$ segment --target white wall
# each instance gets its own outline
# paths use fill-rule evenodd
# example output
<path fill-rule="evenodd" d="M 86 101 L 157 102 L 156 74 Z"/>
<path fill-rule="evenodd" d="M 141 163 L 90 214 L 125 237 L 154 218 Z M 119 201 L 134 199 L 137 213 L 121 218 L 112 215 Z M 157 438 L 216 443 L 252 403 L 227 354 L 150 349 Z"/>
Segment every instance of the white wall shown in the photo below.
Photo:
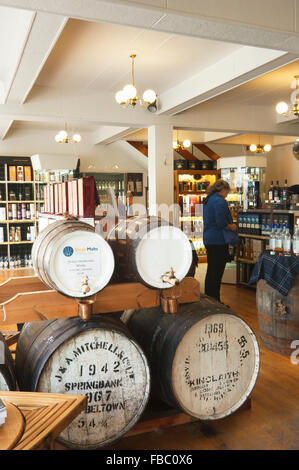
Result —
<path fill-rule="evenodd" d="M 299 184 L 299 157 L 296 158 L 293 152 L 293 144 L 289 145 L 276 147 L 271 151 L 267 157 L 268 162 L 266 174 L 266 188 L 268 188 L 272 179 L 275 183 L 277 179 L 282 186 L 286 178 L 288 182 L 288 186 Z"/>

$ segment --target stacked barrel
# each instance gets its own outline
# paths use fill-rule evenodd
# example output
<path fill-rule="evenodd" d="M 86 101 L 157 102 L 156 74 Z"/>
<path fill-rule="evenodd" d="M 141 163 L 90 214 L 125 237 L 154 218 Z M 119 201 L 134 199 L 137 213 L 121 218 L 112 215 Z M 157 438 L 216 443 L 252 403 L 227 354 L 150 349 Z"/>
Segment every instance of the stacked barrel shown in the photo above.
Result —
<path fill-rule="evenodd" d="M 238 409 L 250 394 L 257 378 L 259 366 L 259 351 L 256 339 L 248 325 L 231 311 L 212 299 L 205 297 L 200 302 L 181 305 L 176 315 L 166 315 L 160 307 L 134 310 L 116 314 L 95 314 L 85 322 L 79 317 L 24 324 L 18 343 L 16 355 L 16 370 L 20 390 L 61 393 L 80 394 L 87 395 L 87 407 L 60 436 L 59 440 L 69 448 L 92 449 L 104 447 L 123 436 L 140 418 L 147 405 L 150 396 L 157 397 L 171 407 L 203 420 L 219 419 L 229 415 Z M 36 273 L 45 284 L 68 296 L 81 300 L 97 294 L 114 278 L 121 282 L 139 282 L 152 289 L 163 290 L 175 286 L 195 268 L 191 243 L 181 230 L 157 217 L 136 217 L 118 222 L 105 240 L 88 225 L 75 220 L 54 223 L 39 234 L 33 249 L 33 260 Z"/>

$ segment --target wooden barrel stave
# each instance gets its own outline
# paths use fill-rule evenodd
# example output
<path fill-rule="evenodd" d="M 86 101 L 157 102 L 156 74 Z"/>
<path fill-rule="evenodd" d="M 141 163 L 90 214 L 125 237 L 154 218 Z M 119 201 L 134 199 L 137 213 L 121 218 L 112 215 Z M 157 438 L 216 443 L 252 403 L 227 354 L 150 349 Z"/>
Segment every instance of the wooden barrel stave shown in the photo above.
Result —
<path fill-rule="evenodd" d="M 0 391 L 12 391 L 16 390 L 16 385 L 15 370 L 13 358 L 2 334 L 0 332 Z"/>
<path fill-rule="evenodd" d="M 297 276 L 294 281 L 293 285 L 287 296 L 284 296 L 267 284 L 265 280 L 259 280 L 257 286 L 257 293 L 256 298 L 258 314 L 258 319 L 261 339 L 263 344 L 266 348 L 290 357 L 294 349 L 291 347 L 292 342 L 299 339 L 299 276 Z"/>
<path fill-rule="evenodd" d="M 33 326 L 34 334 L 31 334 L 31 323 L 24 328 L 24 337 L 21 333 L 17 350 L 17 373 L 20 378 L 20 389 L 26 390 L 55 393 L 86 394 L 88 403 L 86 408 L 59 437 L 60 442 L 70 448 L 81 449 L 92 449 L 101 448 L 119 439 L 136 423 L 147 404 L 149 393 L 150 379 L 147 361 L 142 351 L 120 320 L 104 315 L 94 315 L 91 320 L 84 322 L 78 318 L 56 320 Z"/>
<path fill-rule="evenodd" d="M 197 418 L 204 420 L 220 419 L 229 415 L 235 411 L 245 402 L 252 390 L 258 375 L 259 365 L 259 353 L 258 344 L 252 331 L 247 324 L 231 311 L 212 299 L 204 297 L 199 303 L 180 305 L 178 315 L 166 315 L 158 308 L 136 310 L 126 317 L 125 321 L 130 330 L 143 349 L 150 364 L 152 379 L 152 390 L 160 398 L 171 406 L 177 408 Z M 204 330 L 212 325 L 222 325 L 222 332 L 208 335 Z M 218 350 L 208 352 L 210 347 L 217 348 L 218 343 Z M 229 343 L 226 350 L 224 346 L 226 340 Z"/>
<path fill-rule="evenodd" d="M 121 282 L 139 282 L 150 288 L 158 289 L 162 289 L 172 288 L 171 284 L 162 282 L 161 278 L 163 274 L 173 268 L 175 276 L 180 280 L 187 276 L 189 271 L 195 271 L 190 267 L 194 261 L 192 253 L 192 246 L 184 233 L 179 229 L 168 222 L 158 217 L 143 216 L 141 217 L 132 217 L 128 219 L 120 221 L 108 234 L 107 239 L 113 251 L 116 262 L 116 267 L 114 275 L 114 281 Z M 161 263 L 161 266 L 155 270 L 155 265 Z M 169 242 L 175 240 L 176 249 L 174 249 L 174 244 Z M 181 257 L 176 255 L 181 252 Z M 161 249 L 162 243 L 165 249 Z M 158 251 L 161 250 L 160 257 Z"/>

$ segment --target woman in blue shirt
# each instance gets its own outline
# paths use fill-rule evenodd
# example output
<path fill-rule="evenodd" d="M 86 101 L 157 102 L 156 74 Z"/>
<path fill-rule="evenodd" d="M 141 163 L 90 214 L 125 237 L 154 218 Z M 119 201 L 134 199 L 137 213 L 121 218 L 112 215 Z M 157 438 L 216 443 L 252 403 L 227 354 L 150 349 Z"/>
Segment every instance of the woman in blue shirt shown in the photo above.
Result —
<path fill-rule="evenodd" d="M 206 248 L 208 266 L 205 281 L 205 294 L 214 298 L 220 302 L 220 286 L 226 263 L 228 260 L 228 246 L 225 242 L 223 230 L 237 230 L 237 226 L 233 222 L 227 201 L 225 199 L 230 191 L 230 185 L 225 181 L 220 179 L 208 188 L 208 194 L 204 202 L 203 211 L 203 220 L 204 224 L 203 241 Z"/>

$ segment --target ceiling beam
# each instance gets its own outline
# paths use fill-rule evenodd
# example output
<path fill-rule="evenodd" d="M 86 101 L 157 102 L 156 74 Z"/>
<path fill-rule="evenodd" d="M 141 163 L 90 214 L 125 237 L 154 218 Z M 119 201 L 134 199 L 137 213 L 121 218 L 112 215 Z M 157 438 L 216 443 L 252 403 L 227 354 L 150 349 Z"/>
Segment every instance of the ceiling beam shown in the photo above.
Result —
<path fill-rule="evenodd" d="M 278 51 L 248 47 L 241 47 L 220 61 L 161 94 L 159 98 L 160 107 L 157 114 L 176 114 L 200 103 L 204 102 L 274 70 L 297 60 L 298 56 Z"/>
<path fill-rule="evenodd" d="M 123 138 L 130 134 L 138 129 L 130 127 L 107 126 L 101 126 L 98 130 L 93 133 L 93 138 L 92 136 L 93 143 L 94 145 L 101 144 L 110 144 Z"/>
<path fill-rule="evenodd" d="M 191 161 L 196 161 L 198 160 L 196 156 L 195 156 L 190 152 L 186 149 L 178 148 L 180 149 L 175 149 L 175 153 L 176 152 L 185 159 Z"/>
<path fill-rule="evenodd" d="M 9 129 L 10 129 L 12 124 L 13 124 L 13 120 L 0 119 L 0 140 L 4 140 L 8 133 Z"/>
<path fill-rule="evenodd" d="M 262 0 L 251 0 L 249 9 L 246 0 L 215 0 L 211 3 L 204 0 L 186 0 L 182 2 L 178 0 L 148 0 L 146 5 L 144 1 L 114 0 L 63 0 L 52 2 L 46 2 L 42 0 L 0 0 L 0 5 L 51 13 L 86 20 L 122 24 L 142 28 L 154 29 L 161 31 L 208 39 L 278 50 L 299 54 L 299 7 L 299 0 Z"/>
<path fill-rule="evenodd" d="M 207 156 L 212 160 L 217 160 L 220 158 L 221 158 L 217 153 L 210 149 L 207 145 L 203 144 L 199 144 L 195 143 L 193 145 L 199 150 Z"/>
<path fill-rule="evenodd" d="M 133 110 L 128 108 L 122 108 L 115 102 L 113 93 L 105 93 L 90 91 L 75 95 L 65 92 L 62 99 L 55 89 L 47 90 L 45 94 L 39 93 L 38 88 L 43 88 L 35 86 L 34 93 L 30 95 L 30 100 L 23 104 L 8 103 L 0 105 L 0 118 L 8 121 L 12 120 L 56 123 L 60 127 L 66 121 L 70 127 L 74 122 L 79 130 L 80 123 L 102 126 L 109 126 L 125 128 L 141 128 L 159 124 L 172 125 L 175 129 L 188 130 L 200 130 L 210 132 L 220 132 L 246 134 L 250 133 L 280 135 L 294 135 L 294 124 L 285 125 L 277 124 L 275 109 L 269 106 L 260 106 L 244 104 L 228 104 L 224 107 L 212 101 L 203 103 L 196 107 L 176 116 L 158 115 L 149 112 L 141 106 Z"/>
<path fill-rule="evenodd" d="M 127 142 L 137 150 L 143 154 L 144 156 L 148 157 L 148 145 L 144 144 L 144 143 L 139 141 L 135 141 L 127 140 Z"/>
<path fill-rule="evenodd" d="M 67 21 L 68 17 L 45 13 L 37 13 L 34 18 L 31 27 L 22 55 L 15 73 L 7 95 L 6 102 L 19 103 L 24 103 L 28 96 L 44 64 L 53 48 Z"/>

